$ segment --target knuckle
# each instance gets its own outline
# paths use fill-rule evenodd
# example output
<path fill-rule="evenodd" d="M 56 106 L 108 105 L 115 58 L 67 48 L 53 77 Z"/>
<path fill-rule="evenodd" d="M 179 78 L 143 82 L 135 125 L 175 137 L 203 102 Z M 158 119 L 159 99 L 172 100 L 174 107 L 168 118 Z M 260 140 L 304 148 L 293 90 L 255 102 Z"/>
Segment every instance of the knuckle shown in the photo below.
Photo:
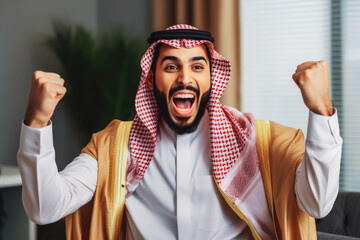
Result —
<path fill-rule="evenodd" d="M 39 77 L 38 80 L 39 84 L 41 84 L 41 85 L 46 83 L 46 79 L 47 81 L 46 77 Z"/>
<path fill-rule="evenodd" d="M 310 78 L 311 72 L 310 70 L 305 70 L 303 73 L 304 78 L 306 79 Z"/>
<path fill-rule="evenodd" d="M 313 68 L 317 69 L 320 68 L 322 64 L 319 62 L 317 62 L 313 64 Z"/>
<path fill-rule="evenodd" d="M 328 63 L 326 61 L 322 60 L 323 61 L 319 61 L 319 63 L 321 66 L 321 67 L 326 69 L 327 67 L 328 69 Z"/>
<path fill-rule="evenodd" d="M 304 85 L 304 80 L 300 79 L 297 81 L 297 85 L 301 87 L 302 86 Z"/>
<path fill-rule="evenodd" d="M 33 79 L 37 80 L 41 77 L 42 73 L 42 71 L 36 70 L 38 71 L 34 71 L 32 76 L 33 78 Z"/>
<path fill-rule="evenodd" d="M 53 73 L 56 77 L 61 78 L 61 76 L 57 73 Z"/>
<path fill-rule="evenodd" d="M 295 72 L 292 76 L 293 80 L 296 81 L 299 79 L 300 75 L 296 73 Z"/>
<path fill-rule="evenodd" d="M 323 65 L 327 65 L 327 62 L 323 60 L 321 60 L 320 59 L 319 64 Z"/>
<path fill-rule="evenodd" d="M 51 84 L 47 83 L 43 83 L 45 84 L 41 84 L 43 85 L 41 86 L 43 91 L 47 92 L 51 91 Z"/>

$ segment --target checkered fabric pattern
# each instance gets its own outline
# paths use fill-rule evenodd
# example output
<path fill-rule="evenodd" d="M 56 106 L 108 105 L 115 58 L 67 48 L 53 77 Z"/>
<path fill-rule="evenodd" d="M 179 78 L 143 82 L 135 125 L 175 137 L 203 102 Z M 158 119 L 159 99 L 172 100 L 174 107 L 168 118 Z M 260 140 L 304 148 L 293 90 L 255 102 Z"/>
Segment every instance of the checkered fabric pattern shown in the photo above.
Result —
<path fill-rule="evenodd" d="M 159 110 L 153 92 L 147 84 L 146 79 L 152 64 L 155 47 L 159 42 L 178 48 L 182 47 L 191 48 L 202 44 L 206 44 L 210 52 L 212 60 L 211 79 L 212 77 L 212 90 L 208 106 L 211 127 L 210 131 L 212 146 L 212 167 L 217 181 L 219 185 L 239 157 L 246 143 L 246 132 L 225 106 L 221 105 L 220 98 L 224 91 L 230 78 L 231 71 L 230 62 L 214 50 L 214 46 L 211 42 L 203 40 L 182 39 L 166 40 L 162 39 L 155 42 L 151 45 L 144 55 L 141 61 L 142 72 L 139 86 L 135 102 L 136 110 L 137 114 L 134 119 L 130 134 L 129 145 L 130 143 L 130 165 L 136 166 L 136 179 L 141 179 L 144 175 L 153 157 L 156 143 L 156 135 L 159 119 Z M 189 25 L 181 24 L 169 27 L 167 30 L 184 29 L 198 29 Z"/>

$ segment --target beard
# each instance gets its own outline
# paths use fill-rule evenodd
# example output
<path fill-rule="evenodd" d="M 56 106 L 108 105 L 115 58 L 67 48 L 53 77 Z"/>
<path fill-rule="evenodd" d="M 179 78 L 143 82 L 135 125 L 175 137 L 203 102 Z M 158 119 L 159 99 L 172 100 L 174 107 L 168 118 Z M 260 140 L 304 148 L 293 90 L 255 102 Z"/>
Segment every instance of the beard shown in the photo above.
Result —
<path fill-rule="evenodd" d="M 186 124 L 186 121 L 191 117 L 178 117 L 181 123 L 182 124 L 177 124 L 171 119 L 170 114 L 168 108 L 168 102 L 165 94 L 160 91 L 154 83 L 154 93 L 156 101 L 161 111 L 161 114 L 164 120 L 171 129 L 177 134 L 184 134 L 194 132 L 197 128 L 205 112 L 206 107 L 210 97 L 211 88 L 202 95 L 200 101 L 198 111 L 194 120 L 190 124 Z M 193 87 L 189 86 L 180 86 L 170 90 L 169 99 L 170 99 L 172 94 L 180 90 L 193 90 L 199 98 L 199 90 Z M 195 104 L 197 103 L 192 103 Z"/>

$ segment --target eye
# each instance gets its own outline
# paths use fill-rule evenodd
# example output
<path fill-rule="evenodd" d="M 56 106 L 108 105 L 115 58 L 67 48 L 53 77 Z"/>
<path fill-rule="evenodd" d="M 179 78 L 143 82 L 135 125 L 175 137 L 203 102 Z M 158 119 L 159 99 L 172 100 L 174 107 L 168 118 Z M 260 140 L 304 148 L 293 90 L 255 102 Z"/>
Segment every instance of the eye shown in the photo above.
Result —
<path fill-rule="evenodd" d="M 165 68 L 166 71 L 174 71 L 178 69 L 179 68 L 175 65 L 167 65 Z"/>
<path fill-rule="evenodd" d="M 203 70 L 204 68 L 201 64 L 197 64 L 192 67 L 192 68 L 197 71 Z"/>

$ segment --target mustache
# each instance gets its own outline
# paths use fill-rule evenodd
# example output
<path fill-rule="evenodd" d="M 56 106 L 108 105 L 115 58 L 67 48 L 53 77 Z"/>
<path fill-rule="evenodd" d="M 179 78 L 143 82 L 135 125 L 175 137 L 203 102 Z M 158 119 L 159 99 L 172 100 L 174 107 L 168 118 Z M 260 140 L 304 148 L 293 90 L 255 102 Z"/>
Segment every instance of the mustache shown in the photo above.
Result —
<path fill-rule="evenodd" d="M 192 86 L 179 86 L 175 87 L 171 89 L 170 88 L 169 95 L 169 100 L 175 92 L 182 90 L 189 90 L 195 92 L 195 93 L 198 99 L 200 92 L 197 88 L 196 88 Z"/>

